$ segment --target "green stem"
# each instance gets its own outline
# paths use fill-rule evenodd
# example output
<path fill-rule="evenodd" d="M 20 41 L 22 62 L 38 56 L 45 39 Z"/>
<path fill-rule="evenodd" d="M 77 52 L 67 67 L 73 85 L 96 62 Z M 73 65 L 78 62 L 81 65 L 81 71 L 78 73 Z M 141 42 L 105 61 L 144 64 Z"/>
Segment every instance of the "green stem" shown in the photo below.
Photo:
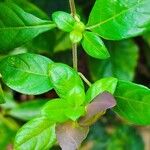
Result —
<path fill-rule="evenodd" d="M 72 16 L 75 17 L 76 13 L 76 9 L 74 0 L 69 0 L 70 7 Z"/>
<path fill-rule="evenodd" d="M 77 72 L 78 68 L 78 64 L 77 51 L 77 43 L 72 43 L 72 51 L 73 63 L 73 67 Z M 76 9 L 74 0 L 69 0 L 70 7 L 71 13 L 71 14 L 75 19 L 76 13 Z"/>
<path fill-rule="evenodd" d="M 77 51 L 77 44 L 72 44 L 72 49 L 73 63 L 73 67 L 77 72 L 78 68 L 78 64 Z"/>
<path fill-rule="evenodd" d="M 90 81 L 81 73 L 80 72 L 78 73 L 80 76 L 89 87 L 92 85 Z"/>

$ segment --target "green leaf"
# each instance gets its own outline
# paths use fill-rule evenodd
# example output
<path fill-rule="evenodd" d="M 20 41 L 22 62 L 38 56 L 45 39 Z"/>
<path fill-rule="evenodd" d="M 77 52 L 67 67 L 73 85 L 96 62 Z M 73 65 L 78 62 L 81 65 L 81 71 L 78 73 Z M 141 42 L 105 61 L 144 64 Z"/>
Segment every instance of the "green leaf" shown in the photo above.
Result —
<path fill-rule="evenodd" d="M 12 144 L 17 130 L 18 128 L 18 126 L 16 126 L 16 122 L 14 120 L 7 118 L 5 118 L 0 115 L 0 138 L 1 136 L 0 140 L 0 144 L 1 150 L 5 150 L 9 147 L 6 147 L 10 144 Z"/>
<path fill-rule="evenodd" d="M 58 12 L 54 12 L 52 15 L 52 18 L 53 20 L 56 24 L 58 28 L 62 30 L 67 32 L 71 32 L 74 28 L 75 23 L 75 19 L 71 16 L 72 15 L 62 11 L 56 11 Z"/>
<path fill-rule="evenodd" d="M 86 103 L 90 103 L 95 97 L 102 93 L 107 91 L 108 92 L 112 94 L 114 94 L 114 92 L 115 92 L 118 80 L 117 79 L 112 77 L 107 77 L 109 78 L 104 78 L 95 82 L 88 90 L 86 94 Z"/>
<path fill-rule="evenodd" d="M 109 53 L 103 42 L 97 34 L 90 32 L 86 31 L 83 35 L 82 45 L 86 53 L 91 56 L 95 58 L 101 59 L 105 59 L 109 57 L 110 57 Z"/>
<path fill-rule="evenodd" d="M 50 122 L 47 118 L 43 117 L 39 118 L 34 119 L 27 123 L 20 129 L 19 130 L 15 138 L 15 141 L 14 146 L 15 150 L 25 150 L 29 149 L 32 150 L 39 149 L 37 150 L 49 149 L 54 143 L 56 139 L 55 131 L 55 127 L 54 123 Z"/>
<path fill-rule="evenodd" d="M 10 110 L 10 111 L 7 113 L 13 117 L 23 120 L 27 121 L 39 116 L 40 115 L 42 106 L 48 101 L 45 100 L 33 100 L 35 101 L 30 101 L 24 102 L 20 104 L 16 107 Z"/>
<path fill-rule="evenodd" d="M 66 104 L 67 103 L 73 106 L 80 106 L 85 101 L 85 97 L 84 86 L 82 81 L 79 76 L 77 72 L 70 67 L 64 64 L 58 63 L 54 63 L 50 65 L 49 73 L 50 77 L 50 79 L 53 85 L 55 90 L 57 93 L 61 98 L 66 100 Z"/>
<path fill-rule="evenodd" d="M 74 150 L 78 149 L 83 140 L 86 138 L 89 131 L 89 128 L 87 127 L 81 127 L 77 124 L 76 124 L 73 122 L 66 122 L 68 123 L 61 124 L 56 127 L 56 133 L 58 142 L 60 145 L 62 149 L 63 150 Z"/>
<path fill-rule="evenodd" d="M 150 46 L 150 31 L 146 33 L 143 35 L 144 40 L 146 41 L 149 46 Z"/>
<path fill-rule="evenodd" d="M 30 42 L 29 42 L 24 46 L 27 48 L 28 52 L 42 54 L 46 54 L 47 56 L 51 56 L 53 55 L 53 51 L 56 41 L 56 32 L 53 32 L 56 30 L 50 31 L 52 30 L 45 32 L 41 34 L 36 37 Z"/>
<path fill-rule="evenodd" d="M 149 89 L 146 87 L 136 84 L 130 82 L 122 81 L 118 81 L 118 84 L 115 92 L 114 95 L 116 99 L 117 103 L 117 105 L 114 110 L 116 112 L 123 118 L 128 121 L 134 124 L 141 125 L 149 125 L 150 123 L 150 108 L 149 110 L 150 104 L 150 89 Z"/>
<path fill-rule="evenodd" d="M 127 1 L 119 0 L 113 1 L 107 0 L 96 0 L 96 2 L 91 12 L 87 26 L 89 26 L 87 28 L 97 33 L 102 37 L 105 39 L 114 40 L 120 40 L 126 38 L 128 38 L 142 34 L 143 32 L 147 30 L 149 25 L 150 25 L 150 4 L 149 0 L 125 0 Z"/>
<path fill-rule="evenodd" d="M 58 33 L 57 31 L 56 38 L 56 43 L 54 49 L 54 53 L 60 52 L 61 51 L 65 51 L 69 49 L 71 49 L 72 45 L 71 46 L 71 41 L 68 33 L 67 33 L 60 31 Z"/>
<path fill-rule="evenodd" d="M 28 1 L 30 0 L 4 0 L 7 2 L 12 2 L 19 6 L 20 7 L 26 12 L 30 13 L 36 16 L 37 17 L 41 18 L 42 19 L 48 19 L 48 18 L 47 14 L 35 5 L 32 3 Z"/>
<path fill-rule="evenodd" d="M 14 55 L 6 57 L 0 61 L 0 73 L 2 74 L 2 78 L 6 85 L 15 90 L 22 93 L 27 94 L 32 94 L 34 95 L 43 93 L 49 91 L 51 88 L 52 90 L 52 85 L 50 81 L 48 73 L 49 69 L 49 65 L 53 62 L 49 59 L 40 55 L 33 54 L 27 53 L 23 53 L 25 54 Z"/>
<path fill-rule="evenodd" d="M 55 122 L 62 123 L 67 121 L 70 120 L 70 119 L 75 121 L 76 120 L 81 116 L 85 114 L 85 108 L 82 106 L 75 107 L 71 107 L 67 104 L 65 100 L 59 99 L 53 99 L 55 100 L 50 100 L 50 101 L 46 103 L 42 109 L 42 115 L 44 115 L 50 119 L 50 120 Z"/>
<path fill-rule="evenodd" d="M 90 58 L 89 61 L 89 67 L 91 76 L 94 81 L 95 81 L 101 78 L 106 77 L 112 76 L 122 80 L 129 80 L 129 81 L 133 80 L 135 74 L 135 70 L 137 66 L 139 53 L 137 45 L 131 40 L 122 40 L 124 41 L 114 42 L 106 42 L 106 44 L 109 50 L 111 56 L 109 59 L 105 60 L 99 60 Z"/>
<path fill-rule="evenodd" d="M 83 36 L 81 32 L 74 30 L 71 32 L 70 33 L 70 39 L 72 43 L 79 43 L 82 39 Z"/>
<path fill-rule="evenodd" d="M 0 104 L 5 103 L 4 94 L 0 83 Z"/>
<path fill-rule="evenodd" d="M 31 40 L 35 37 L 41 33 L 49 30 L 54 28 L 55 26 L 51 21 L 45 20 L 40 19 L 33 15 L 26 12 L 21 8 L 15 4 L 10 2 L 0 2 L 0 42 L 0 49 L 3 51 L 11 49 L 18 47 L 27 42 Z"/>
<path fill-rule="evenodd" d="M 5 110 L 12 109 L 16 107 L 17 107 L 17 102 L 14 100 L 12 91 L 6 92 L 8 91 L 4 91 L 3 94 L 4 94 L 4 98 L 6 102 L 5 103 L 0 105 L 1 108 Z"/>

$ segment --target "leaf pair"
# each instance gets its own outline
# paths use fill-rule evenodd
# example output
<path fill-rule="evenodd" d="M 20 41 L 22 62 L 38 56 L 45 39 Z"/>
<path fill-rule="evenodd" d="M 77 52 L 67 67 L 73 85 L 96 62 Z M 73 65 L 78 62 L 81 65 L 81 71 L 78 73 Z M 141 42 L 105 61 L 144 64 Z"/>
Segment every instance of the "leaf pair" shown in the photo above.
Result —
<path fill-rule="evenodd" d="M 85 27 L 83 23 L 79 20 L 75 20 L 70 14 L 64 12 L 58 11 L 59 12 L 55 12 L 52 16 L 53 16 L 53 20 L 56 24 L 58 28 L 66 32 L 70 32 L 70 38 L 73 44 L 74 43 L 79 43 L 81 41 L 83 47 L 87 54 L 93 57 L 101 59 L 105 59 L 109 57 L 109 53 L 106 48 L 103 42 L 98 35 L 92 32 L 86 31 L 85 32 Z"/>
<path fill-rule="evenodd" d="M 88 90 L 86 93 L 86 99 L 85 103 L 87 106 L 86 111 L 87 111 L 85 116 L 81 117 L 79 121 L 79 124 L 84 127 L 86 126 L 90 126 L 96 122 L 102 115 L 104 115 L 107 109 L 112 108 L 116 105 L 116 102 L 112 95 L 113 95 L 117 86 L 117 84 L 118 80 L 115 78 L 113 78 L 109 77 L 111 78 L 106 78 L 99 80 L 92 85 Z"/>
<path fill-rule="evenodd" d="M 74 150 L 78 149 L 83 140 L 85 139 L 87 135 L 89 130 L 89 126 L 90 126 L 96 122 L 105 112 L 106 110 L 115 106 L 116 104 L 116 103 L 112 95 L 107 92 L 101 93 L 104 89 L 104 91 L 108 91 L 108 89 L 103 87 L 104 85 L 103 83 L 104 83 L 102 79 L 101 81 L 100 79 L 99 84 L 94 84 L 89 88 L 88 93 L 92 99 L 90 100 L 94 100 L 89 104 L 87 105 L 86 112 L 85 116 L 81 117 L 78 121 L 79 122 L 69 122 L 62 124 L 58 125 L 56 128 L 56 133 L 58 141 L 62 149 L 63 150 Z M 111 81 L 107 84 L 113 89 L 112 92 L 113 93 L 116 87 L 117 80 L 114 78 L 107 78 L 108 81 Z M 98 92 L 94 92 L 96 91 L 93 89 L 97 89 Z M 101 87 L 102 87 L 104 88 L 102 90 Z M 115 82 L 110 82 L 113 81 Z"/>

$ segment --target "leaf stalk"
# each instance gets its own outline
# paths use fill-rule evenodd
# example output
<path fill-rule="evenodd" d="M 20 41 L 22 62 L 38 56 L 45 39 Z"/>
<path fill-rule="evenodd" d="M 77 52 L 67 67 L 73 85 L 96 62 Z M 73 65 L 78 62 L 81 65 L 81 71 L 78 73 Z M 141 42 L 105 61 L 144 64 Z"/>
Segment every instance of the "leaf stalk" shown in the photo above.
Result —
<path fill-rule="evenodd" d="M 72 43 L 72 51 L 73 63 L 73 67 L 77 72 L 78 70 L 78 63 L 77 50 L 77 43 Z M 76 9 L 74 0 L 69 0 L 70 7 L 71 13 L 71 14 L 75 19 L 76 15 Z"/>

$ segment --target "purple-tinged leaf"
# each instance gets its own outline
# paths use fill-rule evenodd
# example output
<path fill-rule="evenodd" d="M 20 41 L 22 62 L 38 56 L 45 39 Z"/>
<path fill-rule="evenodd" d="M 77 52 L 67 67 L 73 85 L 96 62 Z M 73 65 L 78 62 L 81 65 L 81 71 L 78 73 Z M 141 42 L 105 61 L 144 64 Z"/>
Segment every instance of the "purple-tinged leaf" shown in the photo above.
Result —
<path fill-rule="evenodd" d="M 82 126 L 89 126 L 96 122 L 105 112 L 106 110 L 115 106 L 116 104 L 116 102 L 114 98 L 111 94 L 107 92 L 103 92 L 103 93 L 98 95 L 93 101 L 93 102 L 88 105 L 87 108 L 87 114 L 79 120 L 79 124 Z"/>
<path fill-rule="evenodd" d="M 88 133 L 89 129 L 88 127 L 80 127 L 77 123 L 73 122 L 68 122 L 57 126 L 56 129 L 56 133 L 57 139 L 59 143 L 60 147 L 61 145 L 62 150 L 74 150 L 78 149 L 83 140 L 86 138 Z"/>

